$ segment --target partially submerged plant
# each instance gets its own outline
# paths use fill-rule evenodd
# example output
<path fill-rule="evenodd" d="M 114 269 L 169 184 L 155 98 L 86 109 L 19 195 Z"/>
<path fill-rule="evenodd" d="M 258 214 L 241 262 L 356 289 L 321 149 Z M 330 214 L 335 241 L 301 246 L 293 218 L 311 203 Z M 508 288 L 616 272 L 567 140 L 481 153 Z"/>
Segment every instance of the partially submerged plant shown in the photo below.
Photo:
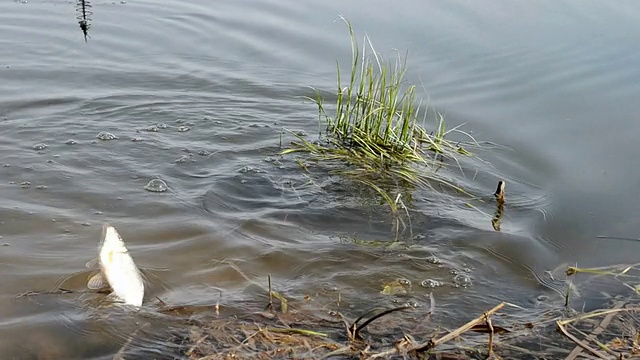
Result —
<path fill-rule="evenodd" d="M 465 191 L 438 174 L 445 158 L 453 159 L 460 167 L 457 157 L 472 155 L 458 143 L 445 139 L 446 135 L 453 131 L 462 132 L 455 128 L 447 131 L 443 116 L 439 113 L 437 128 L 431 133 L 425 129 L 428 106 L 416 101 L 416 86 L 405 84 L 406 62 L 399 55 L 394 62 L 385 62 L 376 52 L 367 36 L 364 40 L 370 49 L 368 54 L 366 46 L 359 47 L 351 25 L 346 19 L 342 18 L 348 26 L 351 40 L 352 60 L 349 82 L 344 86 L 339 64 L 337 75 L 338 88 L 335 115 L 331 116 L 327 113 L 323 99 L 316 90 L 316 98 L 306 97 L 318 105 L 320 123 L 326 123 L 325 136 L 317 142 L 310 142 L 302 137 L 281 153 L 305 152 L 313 154 L 318 161 L 336 161 L 346 163 L 346 167 L 335 171 L 367 186 L 379 193 L 394 212 L 405 207 L 392 192 L 396 188 L 432 187 L 432 183 L 443 184 L 447 187 L 464 193 Z"/>

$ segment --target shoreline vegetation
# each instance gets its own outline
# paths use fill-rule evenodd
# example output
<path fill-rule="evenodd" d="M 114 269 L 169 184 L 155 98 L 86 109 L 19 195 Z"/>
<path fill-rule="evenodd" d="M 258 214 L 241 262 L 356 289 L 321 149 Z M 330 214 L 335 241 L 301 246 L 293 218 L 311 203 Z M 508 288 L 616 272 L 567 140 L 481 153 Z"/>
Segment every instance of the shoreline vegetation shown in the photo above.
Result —
<path fill-rule="evenodd" d="M 428 359 L 452 360 L 473 359 L 557 359 L 574 360 L 583 358 L 612 360 L 637 358 L 640 354 L 640 305 L 638 301 L 640 274 L 640 263 L 593 268 L 566 267 L 564 271 L 566 288 L 565 296 L 547 300 L 545 306 L 524 307 L 496 299 L 495 307 L 470 315 L 466 323 L 451 327 L 445 311 L 438 308 L 433 294 L 429 294 L 427 309 L 398 301 L 394 307 L 378 306 L 362 313 L 356 318 L 346 299 L 335 293 L 308 294 L 302 299 L 288 299 L 272 287 L 270 274 L 265 284 L 252 279 L 234 265 L 234 269 L 248 281 L 264 289 L 265 294 L 260 302 L 242 305 L 223 302 L 207 305 L 169 305 L 160 300 L 144 306 L 165 317 L 162 328 L 144 322 L 134 331 L 124 337 L 114 360 L 137 358 L 146 351 L 158 353 L 157 340 L 168 330 L 164 353 L 172 353 L 176 358 L 192 360 L 229 359 Z M 586 311 L 575 297 L 579 298 L 575 283 L 579 275 L 585 289 L 594 281 L 604 281 L 615 286 L 614 293 L 607 294 L 600 307 Z M 18 298 L 48 295 L 74 295 L 105 292 L 96 290 L 74 289 L 63 281 L 55 291 L 22 293 Z M 146 341 L 156 339 L 152 348 Z M 245 310 L 238 314 L 237 306 Z"/>
<path fill-rule="evenodd" d="M 357 183 L 363 184 L 378 193 L 394 214 L 401 210 L 407 210 L 402 198 L 411 200 L 410 189 L 425 188 L 435 190 L 436 186 L 472 197 L 463 189 L 438 172 L 451 160 L 461 169 L 460 158 L 474 156 L 468 149 L 479 144 L 471 135 L 460 130 L 460 126 L 447 129 L 443 114 L 436 113 L 436 124 L 431 132 L 427 128 L 429 105 L 417 100 L 416 86 L 407 83 L 404 78 L 407 70 L 405 57 L 398 55 L 395 61 L 387 61 L 377 53 L 368 37 L 364 36 L 363 45 L 359 45 L 350 22 L 341 16 L 348 27 L 351 42 L 352 60 L 346 83 L 339 62 L 337 66 L 337 97 L 334 114 L 329 114 L 329 106 L 316 88 L 316 98 L 304 97 L 317 105 L 321 130 L 318 141 L 310 141 L 297 134 L 291 133 L 298 138 L 280 154 L 303 153 L 310 155 L 308 159 L 317 164 L 336 165 L 330 173 L 341 175 Z M 448 134 L 459 133 L 471 140 L 465 143 L 448 140 Z M 300 165 L 304 171 L 309 171 L 307 165 Z"/>

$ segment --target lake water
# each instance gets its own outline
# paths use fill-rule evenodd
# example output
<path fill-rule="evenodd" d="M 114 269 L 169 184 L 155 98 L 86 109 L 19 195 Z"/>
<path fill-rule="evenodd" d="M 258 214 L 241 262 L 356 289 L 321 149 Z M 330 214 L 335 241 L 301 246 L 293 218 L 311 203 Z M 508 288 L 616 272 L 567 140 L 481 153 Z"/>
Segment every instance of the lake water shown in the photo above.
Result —
<path fill-rule="evenodd" d="M 565 263 L 588 267 L 637 261 L 640 242 L 598 238 L 599 235 L 640 238 L 640 171 L 636 161 L 640 129 L 638 110 L 640 95 L 640 5 L 635 1 L 465 1 L 347 2 L 159 0 L 93 1 L 87 42 L 77 24 L 76 4 L 66 1 L 0 1 L 0 243 L 0 352 L 11 358 L 112 358 L 127 330 L 97 317 L 92 301 L 104 295 L 74 294 L 15 299 L 19 293 L 54 289 L 66 276 L 76 276 L 67 282 L 81 289 L 89 271 L 84 264 L 96 256 L 102 223 L 109 222 L 118 228 L 136 261 L 154 283 L 150 295 L 171 304 L 220 304 L 240 308 L 265 300 L 264 289 L 249 282 L 235 268 L 262 285 L 270 272 L 276 289 L 293 299 L 323 291 L 339 293 L 355 312 L 393 301 L 379 290 L 398 277 L 412 281 L 412 292 L 401 299 L 426 307 L 431 292 L 446 323 L 464 321 L 503 300 L 530 307 L 542 302 L 561 303 L 561 296 L 535 279 Z M 308 176 L 299 168 L 293 156 L 279 157 L 282 128 L 304 132 L 314 139 L 318 130 L 317 109 L 302 97 L 314 94 L 310 87 L 335 92 L 336 61 L 348 67 L 351 46 L 341 14 L 351 21 L 360 39 L 366 32 L 378 51 L 388 57 L 408 51 L 408 81 L 415 83 L 433 108 L 445 115 L 450 128 L 457 125 L 480 141 L 498 144 L 477 154 L 488 163 L 474 162 L 456 180 L 481 195 L 490 197 L 499 179 L 507 180 L 507 201 L 500 234 L 491 227 L 492 204 L 475 204 L 482 213 L 454 201 L 435 200 L 427 191 L 415 194 L 411 235 L 405 230 L 400 247 L 375 246 L 393 240 L 392 219 L 386 208 L 362 200 L 354 189 L 339 177 Z M 144 190 L 145 185 L 156 176 L 167 182 L 169 190 L 160 194 Z M 96 138 L 103 130 L 119 137 L 108 142 Z M 434 288 L 420 286 L 428 278 L 444 285 Z M 588 290 L 578 302 L 590 301 Z"/>

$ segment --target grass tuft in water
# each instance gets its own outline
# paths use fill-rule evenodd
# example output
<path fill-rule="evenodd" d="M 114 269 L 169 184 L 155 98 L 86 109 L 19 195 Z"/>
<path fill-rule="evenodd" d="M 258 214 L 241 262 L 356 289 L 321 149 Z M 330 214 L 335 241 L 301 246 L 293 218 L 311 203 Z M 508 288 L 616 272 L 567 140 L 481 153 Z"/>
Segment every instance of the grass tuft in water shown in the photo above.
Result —
<path fill-rule="evenodd" d="M 460 167 L 458 157 L 472 155 L 458 143 L 445 139 L 451 131 L 462 132 L 455 128 L 447 131 L 443 114 L 437 114 L 437 124 L 431 133 L 426 128 L 428 105 L 416 100 L 416 85 L 408 85 L 404 79 L 407 70 L 406 59 L 399 56 L 393 61 L 386 61 L 377 53 L 368 37 L 363 38 L 366 45 L 359 46 L 352 27 L 348 20 L 342 18 L 348 26 L 351 41 L 352 59 L 348 83 L 343 83 L 343 75 L 338 63 L 337 70 L 337 97 L 334 114 L 330 115 L 324 100 L 317 89 L 315 98 L 307 97 L 318 105 L 320 124 L 325 124 L 325 132 L 320 131 L 320 140 L 313 143 L 300 136 L 282 154 L 300 152 L 311 153 L 318 162 L 347 164 L 333 171 L 365 185 L 377 192 L 394 212 L 404 209 L 404 204 L 399 199 L 400 189 L 411 189 L 417 187 L 433 188 L 433 184 L 439 184 L 463 193 L 467 193 L 437 173 L 447 159 L 452 159 Z"/>

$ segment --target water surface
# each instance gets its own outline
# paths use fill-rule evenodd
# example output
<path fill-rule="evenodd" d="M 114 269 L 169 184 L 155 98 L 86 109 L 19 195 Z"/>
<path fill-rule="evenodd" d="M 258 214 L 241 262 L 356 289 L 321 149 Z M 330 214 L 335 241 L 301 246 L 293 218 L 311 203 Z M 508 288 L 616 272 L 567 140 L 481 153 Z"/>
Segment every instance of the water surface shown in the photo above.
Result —
<path fill-rule="evenodd" d="M 0 273 L 4 274 L 0 300 L 0 350 L 16 358 L 80 358 L 112 356 L 134 324 L 126 315 L 110 321 L 96 320 L 93 302 L 102 295 L 60 295 L 15 300 L 21 292 L 52 289 L 65 277 L 77 274 L 72 283 L 81 287 L 88 270 L 83 265 L 95 256 L 102 223 L 110 222 L 119 229 L 136 260 L 153 282 L 151 295 L 173 304 L 223 303 L 232 308 L 248 308 L 264 299 L 264 289 L 247 281 L 229 262 L 260 283 L 271 273 L 276 287 L 291 299 L 322 290 L 340 292 L 356 313 L 371 304 L 389 304 L 392 299 L 379 293 L 385 283 L 402 277 L 412 281 L 412 294 L 402 298 L 426 307 L 430 291 L 451 324 L 503 300 L 536 307 L 542 294 L 554 302 L 560 295 L 539 283 L 534 276 L 568 262 L 588 266 L 637 261 L 638 242 L 595 238 L 599 235 L 639 238 L 637 189 L 640 179 L 635 160 L 638 134 L 637 99 L 640 92 L 639 48 L 640 8 L 635 2 L 559 1 L 524 2 L 412 1 L 391 5 L 385 1 L 304 3 L 292 1 L 144 1 L 93 2 L 87 43 L 78 27 L 74 3 L 56 1 L 2 2 L 0 6 L 0 195 Z M 391 218 L 386 208 L 362 200 L 359 191 L 339 178 L 304 174 L 292 158 L 278 158 L 282 128 L 306 132 L 312 139 L 318 131 L 317 110 L 301 97 L 313 94 L 311 87 L 334 92 L 336 59 L 346 66 L 350 55 L 348 34 L 339 14 L 351 20 L 359 36 L 369 35 L 378 51 L 387 56 L 408 50 L 408 80 L 419 85 L 433 108 L 445 114 L 450 127 L 460 125 L 477 139 L 501 145 L 478 154 L 492 165 L 473 161 L 457 180 L 480 194 L 491 195 L 499 178 L 508 180 L 508 200 L 500 234 L 491 229 L 492 205 L 479 206 L 487 215 L 424 192 L 415 194 L 411 234 L 403 232 L 403 245 L 391 248 L 370 245 L 394 239 Z M 170 189 L 161 193 L 146 192 L 144 186 L 153 178 L 162 178 Z M 422 280 L 439 280 L 444 286 L 432 289 L 419 286 Z M 118 137 L 107 142 L 96 138 L 103 130 Z"/>

